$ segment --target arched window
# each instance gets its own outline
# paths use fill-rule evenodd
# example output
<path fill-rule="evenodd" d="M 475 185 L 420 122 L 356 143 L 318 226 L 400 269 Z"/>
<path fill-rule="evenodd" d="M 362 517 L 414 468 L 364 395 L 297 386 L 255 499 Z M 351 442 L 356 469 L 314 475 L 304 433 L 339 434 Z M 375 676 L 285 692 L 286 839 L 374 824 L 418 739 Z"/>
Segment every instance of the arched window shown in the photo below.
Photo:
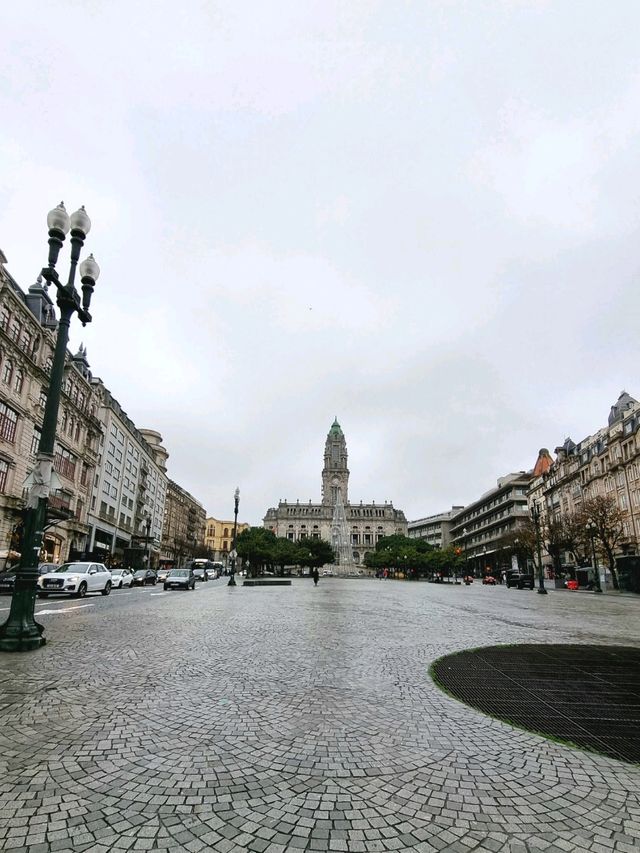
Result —
<path fill-rule="evenodd" d="M 76 442 L 79 442 L 81 431 L 81 424 L 79 420 L 76 423 L 75 429 L 74 438 Z"/>
<path fill-rule="evenodd" d="M 46 373 L 50 373 L 52 369 L 53 364 L 53 360 L 54 360 L 52 355 L 49 355 L 45 362 L 44 369 Z"/>
<path fill-rule="evenodd" d="M 10 384 L 13 376 L 13 365 L 11 361 L 7 360 L 4 365 L 2 373 L 2 381 L 6 384 Z"/>
<path fill-rule="evenodd" d="M 228 538 L 229 534 L 229 531 L 227 527 L 224 528 L 223 537 Z"/>
<path fill-rule="evenodd" d="M 66 409 L 63 409 L 62 411 L 61 426 L 61 430 L 65 431 L 67 426 L 68 420 L 68 413 Z"/>
<path fill-rule="evenodd" d="M 22 370 L 18 369 L 15 374 L 14 385 L 14 389 L 16 393 L 20 394 L 22 391 L 24 383 L 24 374 Z"/>

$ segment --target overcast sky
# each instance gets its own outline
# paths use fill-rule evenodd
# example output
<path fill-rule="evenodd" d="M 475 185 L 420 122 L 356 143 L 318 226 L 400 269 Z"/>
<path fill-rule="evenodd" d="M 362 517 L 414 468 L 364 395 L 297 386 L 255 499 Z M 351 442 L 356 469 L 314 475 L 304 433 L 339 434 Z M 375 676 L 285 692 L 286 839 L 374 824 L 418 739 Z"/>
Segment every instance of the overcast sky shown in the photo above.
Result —
<path fill-rule="evenodd" d="M 555 448 L 568 435 L 577 441 L 601 427 L 622 388 L 639 397 L 640 5 L 636 0 L 465 1 L 338 0 L 271 2 L 22 0 L 0 10 L 0 245 L 18 282 L 28 288 L 46 259 L 46 212 L 63 198 L 70 213 L 84 203 L 94 225 L 87 243 L 103 270 L 94 295 L 92 326 L 73 324 L 71 346 L 85 342 L 93 373 L 102 378 L 138 426 L 160 430 L 170 455 L 169 475 L 201 501 L 210 516 L 232 517 L 234 487 L 241 488 L 240 519 L 256 524 L 278 499 L 319 500 L 324 440 L 336 414 L 348 438 L 351 501 L 391 500 L 412 519 L 473 501 L 506 472 L 532 469 L 539 447 Z"/>

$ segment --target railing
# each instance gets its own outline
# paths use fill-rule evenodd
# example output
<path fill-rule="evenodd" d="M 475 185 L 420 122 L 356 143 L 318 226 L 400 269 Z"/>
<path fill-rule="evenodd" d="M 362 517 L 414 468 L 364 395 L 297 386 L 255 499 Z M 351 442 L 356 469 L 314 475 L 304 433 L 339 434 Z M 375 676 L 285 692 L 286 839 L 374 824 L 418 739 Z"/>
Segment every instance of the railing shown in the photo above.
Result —
<path fill-rule="evenodd" d="M 54 469 L 60 474 L 73 481 L 75 477 L 76 466 L 75 461 L 70 460 L 63 457 L 59 454 L 54 454 Z"/>

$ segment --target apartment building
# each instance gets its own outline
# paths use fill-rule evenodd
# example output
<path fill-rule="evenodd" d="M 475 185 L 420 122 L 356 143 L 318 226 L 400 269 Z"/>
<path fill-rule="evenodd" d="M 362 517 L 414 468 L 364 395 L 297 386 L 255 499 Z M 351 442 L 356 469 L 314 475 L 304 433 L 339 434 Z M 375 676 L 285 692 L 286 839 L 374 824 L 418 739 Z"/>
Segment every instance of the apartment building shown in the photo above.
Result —
<path fill-rule="evenodd" d="M 450 510 L 423 518 L 407 522 L 408 531 L 407 535 L 411 538 L 418 538 L 424 540 L 434 547 L 442 549 L 448 546 L 451 542 L 451 534 L 450 534 L 452 518 L 459 512 L 465 508 L 462 506 L 453 506 Z"/>

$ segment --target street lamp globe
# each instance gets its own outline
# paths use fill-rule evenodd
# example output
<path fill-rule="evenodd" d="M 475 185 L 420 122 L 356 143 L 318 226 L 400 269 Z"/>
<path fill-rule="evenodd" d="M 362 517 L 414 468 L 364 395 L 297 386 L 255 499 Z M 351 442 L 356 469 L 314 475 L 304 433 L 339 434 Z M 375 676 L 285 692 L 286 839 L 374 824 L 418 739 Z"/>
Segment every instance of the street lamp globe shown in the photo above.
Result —
<path fill-rule="evenodd" d="M 60 204 L 51 210 L 47 216 L 47 226 L 49 230 L 56 230 L 61 232 L 66 235 L 70 228 L 70 220 L 63 202 L 60 202 Z"/>
<path fill-rule="evenodd" d="M 81 231 L 86 237 L 91 229 L 91 221 L 83 205 L 71 215 L 70 220 L 71 229 L 75 231 Z"/>
<path fill-rule="evenodd" d="M 95 283 L 99 277 L 100 273 L 100 268 L 95 259 L 93 254 L 90 254 L 86 259 L 82 261 L 79 267 L 80 274 L 82 279 L 89 278 Z"/>

